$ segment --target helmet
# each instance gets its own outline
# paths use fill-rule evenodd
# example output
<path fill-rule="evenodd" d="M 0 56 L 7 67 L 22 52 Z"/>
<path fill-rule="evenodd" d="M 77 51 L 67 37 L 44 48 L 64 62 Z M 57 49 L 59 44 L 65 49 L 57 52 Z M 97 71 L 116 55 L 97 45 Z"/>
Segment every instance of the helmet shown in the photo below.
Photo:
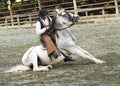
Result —
<path fill-rule="evenodd" d="M 44 16 L 48 15 L 48 11 L 43 9 L 39 11 L 38 16 L 42 17 L 40 16 Z"/>

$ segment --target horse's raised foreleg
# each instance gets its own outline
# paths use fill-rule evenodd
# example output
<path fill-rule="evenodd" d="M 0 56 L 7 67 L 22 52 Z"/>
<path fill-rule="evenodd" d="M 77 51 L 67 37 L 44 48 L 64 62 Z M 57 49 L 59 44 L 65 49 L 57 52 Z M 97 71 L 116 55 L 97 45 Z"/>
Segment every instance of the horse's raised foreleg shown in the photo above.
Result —
<path fill-rule="evenodd" d="M 103 61 L 99 59 L 98 59 L 93 56 L 88 52 L 78 46 L 74 46 L 76 47 L 72 47 L 69 49 L 71 53 L 82 57 L 93 61 L 96 63 L 103 64 L 101 63 L 105 63 L 105 61 Z"/>

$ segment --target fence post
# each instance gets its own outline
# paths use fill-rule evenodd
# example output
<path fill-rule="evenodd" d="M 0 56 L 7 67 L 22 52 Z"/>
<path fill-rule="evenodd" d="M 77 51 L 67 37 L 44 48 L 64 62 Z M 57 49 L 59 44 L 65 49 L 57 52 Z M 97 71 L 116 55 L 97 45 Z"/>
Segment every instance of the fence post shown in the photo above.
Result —
<path fill-rule="evenodd" d="M 18 14 L 17 19 L 18 27 L 20 27 L 20 23 L 19 16 Z"/>
<path fill-rule="evenodd" d="M 102 15 L 105 15 L 105 10 L 106 9 L 102 8 Z"/>
<path fill-rule="evenodd" d="M 7 21 L 7 18 L 5 18 L 5 26 L 9 27 L 8 26 Z"/>
<path fill-rule="evenodd" d="M 10 13 L 11 21 L 12 25 L 11 23 L 12 27 L 14 24 L 12 23 L 14 23 L 13 19 L 12 8 L 11 2 L 12 1 L 8 0 L 8 9 Z"/>
<path fill-rule="evenodd" d="M 104 22 L 106 20 L 105 9 L 103 6 L 102 11 L 102 15 L 104 19 Z"/>
<path fill-rule="evenodd" d="M 39 11 L 41 8 L 41 0 L 36 0 L 38 1 Z"/>
<path fill-rule="evenodd" d="M 118 5 L 118 0 L 114 0 L 116 12 L 116 13 L 118 17 L 119 12 Z"/>
<path fill-rule="evenodd" d="M 32 28 L 33 27 L 32 22 L 32 15 L 30 13 L 29 17 L 29 21 Z"/>
<path fill-rule="evenodd" d="M 73 0 L 74 9 L 75 13 L 75 15 L 78 15 L 77 8 L 76 0 Z"/>

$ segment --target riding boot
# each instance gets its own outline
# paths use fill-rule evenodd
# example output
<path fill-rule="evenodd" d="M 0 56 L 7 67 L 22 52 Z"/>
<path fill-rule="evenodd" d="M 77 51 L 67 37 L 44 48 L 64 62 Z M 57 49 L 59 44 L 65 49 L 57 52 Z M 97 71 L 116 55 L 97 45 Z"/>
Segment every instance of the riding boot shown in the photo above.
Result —
<path fill-rule="evenodd" d="M 71 58 L 73 57 L 68 56 L 66 58 L 65 56 L 64 62 L 70 61 L 74 61 L 75 60 Z"/>
<path fill-rule="evenodd" d="M 64 62 L 70 61 L 74 61 L 74 59 L 71 59 L 73 58 L 67 55 L 61 51 L 62 55 L 65 57 Z"/>
<path fill-rule="evenodd" d="M 58 53 L 55 51 L 50 54 L 49 55 L 49 56 L 52 61 L 53 56 L 56 60 L 58 57 Z"/>

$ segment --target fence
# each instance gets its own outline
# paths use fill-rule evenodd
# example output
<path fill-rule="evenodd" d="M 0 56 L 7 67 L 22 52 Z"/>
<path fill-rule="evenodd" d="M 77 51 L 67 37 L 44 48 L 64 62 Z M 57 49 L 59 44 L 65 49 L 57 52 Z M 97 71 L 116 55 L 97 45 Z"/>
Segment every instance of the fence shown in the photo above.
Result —
<path fill-rule="evenodd" d="M 60 6 L 64 7 L 67 11 L 69 11 L 73 13 L 78 13 L 76 14 L 80 15 L 80 22 L 86 22 L 93 21 L 98 18 L 102 18 L 102 19 L 114 17 L 119 17 L 120 1 L 118 0 L 111 0 L 107 2 L 103 2 L 97 3 L 88 4 L 87 2 L 81 2 L 81 0 L 75 0 L 77 1 L 73 0 L 74 1 L 75 1 L 74 3 L 70 0 L 67 2 L 62 2 L 56 3 L 55 1 L 57 0 L 49 0 L 49 2 L 47 1 L 43 1 L 42 4 L 42 8 L 47 9 L 50 13 L 50 14 L 52 17 L 54 13 L 53 8 L 54 10 L 55 6 Z M 38 4 L 36 2 L 31 4 L 22 5 L 18 7 L 17 6 L 13 8 L 14 10 L 14 14 L 11 18 L 11 16 L 8 16 L 0 17 L 0 26 L 7 28 L 15 26 L 13 27 L 34 27 L 35 23 L 37 19 L 37 14 L 39 10 Z M 54 4 L 48 4 L 52 2 Z M 26 7 L 28 6 L 29 8 Z M 32 8 L 31 6 L 32 4 Z M 3 12 L 2 14 L 4 14 Z"/>

